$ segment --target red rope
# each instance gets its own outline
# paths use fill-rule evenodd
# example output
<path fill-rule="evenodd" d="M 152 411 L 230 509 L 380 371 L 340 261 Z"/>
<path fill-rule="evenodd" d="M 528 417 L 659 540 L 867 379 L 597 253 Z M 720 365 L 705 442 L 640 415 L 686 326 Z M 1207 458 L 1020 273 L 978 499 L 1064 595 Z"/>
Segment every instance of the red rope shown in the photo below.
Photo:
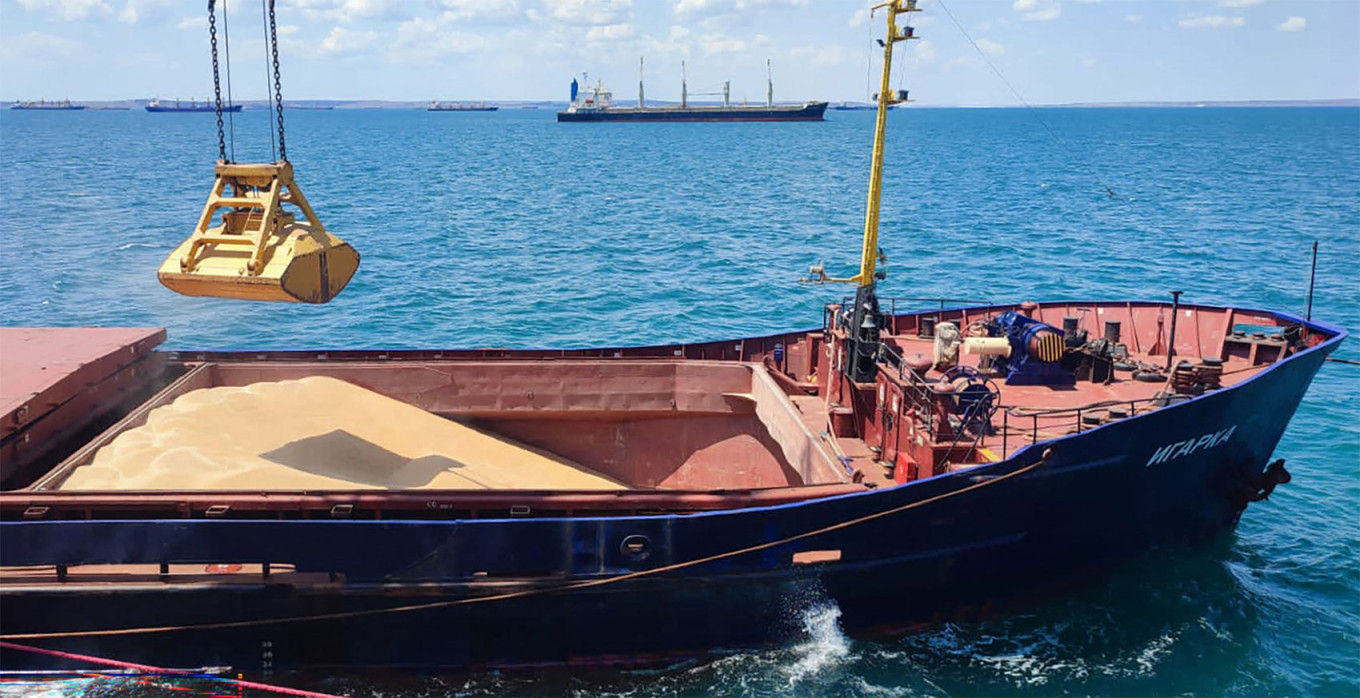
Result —
<path fill-rule="evenodd" d="M 209 677 L 193 671 L 170 669 L 47 649 L 0 641 L 0 648 L 23 651 L 126 669 L 132 669 L 151 674 L 184 675 L 207 678 L 211 680 L 226 681 L 241 687 L 306 698 L 342 698 L 333 694 L 328 694 L 222 677 Z"/>

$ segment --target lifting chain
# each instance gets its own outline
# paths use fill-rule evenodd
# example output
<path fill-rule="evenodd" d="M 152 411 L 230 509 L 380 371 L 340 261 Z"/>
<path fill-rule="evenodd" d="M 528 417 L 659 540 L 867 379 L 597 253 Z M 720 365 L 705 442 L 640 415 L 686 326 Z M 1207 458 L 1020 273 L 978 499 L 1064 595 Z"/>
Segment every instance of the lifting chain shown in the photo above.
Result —
<path fill-rule="evenodd" d="M 227 160 L 223 118 L 223 110 L 219 72 L 218 44 L 216 28 L 215 7 L 215 0 L 208 0 L 208 17 L 211 45 L 213 79 L 214 83 L 215 106 L 217 133 L 219 148 L 219 160 L 226 162 Z M 277 67 L 277 57 L 275 61 Z"/>
<path fill-rule="evenodd" d="M 284 138 L 284 119 L 281 92 L 281 85 L 274 0 L 265 0 L 268 4 L 269 39 L 272 56 L 274 84 L 274 96 L 277 112 L 279 155 L 281 162 L 287 162 Z"/>

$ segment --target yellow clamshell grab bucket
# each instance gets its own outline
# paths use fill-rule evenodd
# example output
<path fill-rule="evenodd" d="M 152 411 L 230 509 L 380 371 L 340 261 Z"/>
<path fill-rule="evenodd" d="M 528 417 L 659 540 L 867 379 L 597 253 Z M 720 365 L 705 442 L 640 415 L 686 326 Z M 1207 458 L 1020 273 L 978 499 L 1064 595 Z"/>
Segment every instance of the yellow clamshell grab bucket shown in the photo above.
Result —
<path fill-rule="evenodd" d="M 159 281 L 168 288 L 183 295 L 262 301 L 327 303 L 345 287 L 359 266 L 360 256 L 351 246 L 325 230 L 294 181 L 292 165 L 286 161 L 262 164 L 238 164 L 218 161 L 214 186 L 193 234 L 170 254 L 158 270 Z M 306 222 L 298 222 L 294 213 L 282 209 L 285 204 L 298 208 Z M 220 223 L 213 225 L 221 211 Z"/>

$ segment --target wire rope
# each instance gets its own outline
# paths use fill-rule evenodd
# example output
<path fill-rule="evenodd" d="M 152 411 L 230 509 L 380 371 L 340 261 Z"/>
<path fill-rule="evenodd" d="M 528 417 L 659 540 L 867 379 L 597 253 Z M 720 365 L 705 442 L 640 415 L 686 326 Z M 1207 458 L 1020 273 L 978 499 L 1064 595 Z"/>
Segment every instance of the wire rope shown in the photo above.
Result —
<path fill-rule="evenodd" d="M 228 18 L 229 13 L 228 0 L 222 0 L 223 47 L 225 52 L 225 66 L 227 89 L 227 107 L 226 111 L 229 134 L 229 144 L 231 160 L 235 162 L 234 139 L 234 101 L 232 93 L 230 46 Z"/>
<path fill-rule="evenodd" d="M 269 41 L 267 41 L 268 27 L 268 0 L 262 0 L 261 4 L 262 14 L 262 24 L 266 37 L 266 41 L 262 42 L 265 57 L 266 91 L 269 92 L 270 65 Z M 272 129 L 267 129 L 269 133 L 271 149 L 271 160 L 278 160 L 278 152 L 276 148 L 274 134 Z M 268 94 L 270 113 L 271 122 L 273 118 L 273 94 Z"/>
<path fill-rule="evenodd" d="M 1102 179 L 1099 174 L 1091 163 L 1079 157 L 1071 147 L 1049 125 L 1038 113 L 1034 106 L 1029 103 L 988 57 L 973 39 L 947 6 L 943 0 L 939 0 L 939 5 L 990 69 L 1018 100 L 1025 106 L 1028 111 L 1044 129 L 1066 152 L 1069 158 L 1082 164 L 1093 178 L 1107 193 L 1110 198 L 1115 198 L 1117 194 Z"/>

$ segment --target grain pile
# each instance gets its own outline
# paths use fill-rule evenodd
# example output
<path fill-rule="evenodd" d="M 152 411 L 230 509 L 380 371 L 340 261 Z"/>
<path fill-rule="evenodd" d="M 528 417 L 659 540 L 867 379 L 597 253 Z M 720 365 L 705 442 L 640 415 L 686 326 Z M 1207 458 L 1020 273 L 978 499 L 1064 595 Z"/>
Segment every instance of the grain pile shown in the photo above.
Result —
<path fill-rule="evenodd" d="M 59 488 L 65 490 L 209 490 L 490 489 L 617 490 L 625 486 L 571 461 L 446 419 L 399 401 L 334 378 L 316 376 L 295 380 L 258 383 L 243 387 L 216 387 L 192 391 L 151 412 L 145 424 L 122 433 L 97 453 L 90 464 L 75 469 Z"/>

